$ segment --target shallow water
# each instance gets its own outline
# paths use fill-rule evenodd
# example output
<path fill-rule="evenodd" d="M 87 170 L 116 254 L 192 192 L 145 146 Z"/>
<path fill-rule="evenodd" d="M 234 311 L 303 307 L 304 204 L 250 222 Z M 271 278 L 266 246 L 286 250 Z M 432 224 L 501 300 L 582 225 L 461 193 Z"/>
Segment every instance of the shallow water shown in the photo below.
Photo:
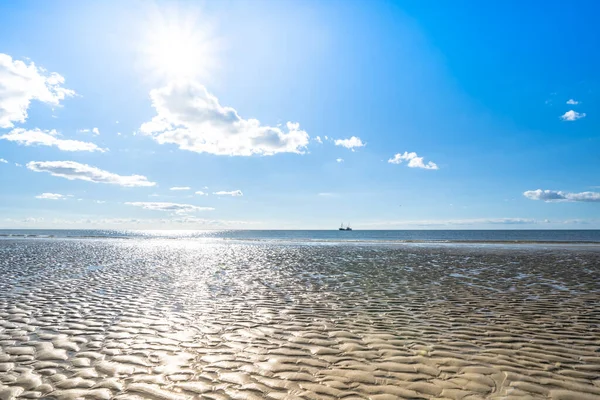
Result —
<path fill-rule="evenodd" d="M 271 399 L 524 398 L 589 399 L 600 397 L 600 251 L 596 248 L 519 248 L 456 246 L 299 245 L 295 244 L 206 242 L 188 240 L 51 239 L 0 239 L 0 398 L 97 399 L 124 398 L 183 399 L 192 397 L 218 399 Z"/>

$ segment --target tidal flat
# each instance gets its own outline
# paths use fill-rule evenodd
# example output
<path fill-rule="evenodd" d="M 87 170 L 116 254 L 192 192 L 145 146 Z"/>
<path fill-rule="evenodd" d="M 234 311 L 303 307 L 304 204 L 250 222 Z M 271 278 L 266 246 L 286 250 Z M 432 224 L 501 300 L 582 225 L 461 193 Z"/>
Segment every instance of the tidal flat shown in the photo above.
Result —
<path fill-rule="evenodd" d="M 600 399 L 600 246 L 440 246 L 218 242 L 183 240 L 57 239 L 0 239 L 0 400 L 25 399 L 133 399 L 180 400 L 196 398 L 221 399 L 580 399 Z"/>

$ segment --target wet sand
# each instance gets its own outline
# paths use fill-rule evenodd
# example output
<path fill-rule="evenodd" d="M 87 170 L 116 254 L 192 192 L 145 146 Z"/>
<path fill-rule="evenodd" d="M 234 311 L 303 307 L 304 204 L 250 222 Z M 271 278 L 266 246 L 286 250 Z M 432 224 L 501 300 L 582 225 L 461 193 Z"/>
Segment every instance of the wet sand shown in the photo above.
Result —
<path fill-rule="evenodd" d="M 0 399 L 134 399 L 181 400 L 191 398 L 224 399 L 532 399 L 600 399 L 600 250 L 596 249 L 434 246 L 286 245 L 279 244 L 203 243 L 198 241 L 71 239 L 0 239 Z"/>

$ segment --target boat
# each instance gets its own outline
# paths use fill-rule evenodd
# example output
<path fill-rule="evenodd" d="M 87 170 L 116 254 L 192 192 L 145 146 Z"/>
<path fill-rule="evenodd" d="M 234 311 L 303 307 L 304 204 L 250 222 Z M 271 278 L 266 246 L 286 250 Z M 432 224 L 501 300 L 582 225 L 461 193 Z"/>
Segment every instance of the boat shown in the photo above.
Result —
<path fill-rule="evenodd" d="M 352 229 L 348 224 L 345 228 L 343 224 L 343 222 L 340 227 L 339 226 L 338 230 L 343 231 L 352 231 Z"/>

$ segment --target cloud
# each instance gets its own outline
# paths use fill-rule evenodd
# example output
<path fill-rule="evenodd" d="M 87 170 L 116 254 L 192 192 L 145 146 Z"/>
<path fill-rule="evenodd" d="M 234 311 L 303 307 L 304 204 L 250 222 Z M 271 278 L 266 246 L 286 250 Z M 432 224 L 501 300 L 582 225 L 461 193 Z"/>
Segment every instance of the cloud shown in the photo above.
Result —
<path fill-rule="evenodd" d="M 195 194 L 203 196 L 207 196 L 209 194 L 202 191 L 196 191 Z"/>
<path fill-rule="evenodd" d="M 243 194 L 241 190 L 235 190 L 233 191 L 220 191 L 212 193 L 215 195 L 224 196 L 229 196 L 236 197 L 243 196 Z"/>
<path fill-rule="evenodd" d="M 98 128 L 96 127 L 95 126 L 92 130 L 92 133 L 96 135 L 100 135 L 100 132 Z"/>
<path fill-rule="evenodd" d="M 89 133 L 90 131 L 90 129 L 80 129 L 76 132 L 83 133 Z"/>
<path fill-rule="evenodd" d="M 323 143 L 322 138 L 321 140 L 320 136 L 316 136 L 314 140 L 318 143 L 321 144 Z"/>
<path fill-rule="evenodd" d="M 27 146 L 36 145 L 56 147 L 60 150 L 67 151 L 87 151 L 92 152 L 96 151 L 103 152 L 107 150 L 99 147 L 93 143 L 74 140 L 64 140 L 57 137 L 58 134 L 56 130 L 47 131 L 43 131 L 39 129 L 28 130 L 20 128 L 16 128 L 7 134 L 0 136 L 0 139 L 16 142 L 16 143 Z"/>
<path fill-rule="evenodd" d="M 580 103 L 580 102 L 573 99 L 570 99 L 565 103 L 571 105 L 576 105 Z"/>
<path fill-rule="evenodd" d="M 337 194 L 329 192 L 322 192 L 317 194 L 319 195 L 317 196 L 328 197 L 336 197 L 337 195 Z"/>
<path fill-rule="evenodd" d="M 78 163 L 73 161 L 51 161 L 43 162 L 34 161 L 27 163 L 27 168 L 36 172 L 47 172 L 54 176 L 61 177 L 70 180 L 82 180 L 97 183 L 113 184 L 126 187 L 138 187 L 155 186 L 155 182 L 150 182 L 145 176 L 135 175 L 124 176 L 116 174 L 85 164 Z"/>
<path fill-rule="evenodd" d="M 8 163 L 8 161 L 2 158 L 0 158 L 0 163 Z"/>
<path fill-rule="evenodd" d="M 148 210 L 173 212 L 177 214 L 183 214 L 196 212 L 203 211 L 211 211 L 215 209 L 211 207 L 200 207 L 192 205 L 186 204 L 173 203 L 165 202 L 126 202 L 125 204 L 142 208 Z"/>
<path fill-rule="evenodd" d="M 38 67 L 32 62 L 28 64 L 19 60 L 14 60 L 7 54 L 0 53 L 0 128 L 13 128 L 15 123 L 24 123 L 28 116 L 27 111 L 33 99 L 57 107 L 65 97 L 72 96 L 76 93 L 63 87 L 64 78 L 56 73 L 49 73 L 42 68 Z"/>
<path fill-rule="evenodd" d="M 335 146 L 340 146 L 353 150 L 356 148 L 366 146 L 366 143 L 363 143 L 360 138 L 353 136 L 351 138 L 347 139 L 338 139 L 334 141 Z"/>
<path fill-rule="evenodd" d="M 471 219 L 461 219 L 439 220 L 418 220 L 396 221 L 390 221 L 367 223 L 360 224 L 365 227 L 372 226 L 460 226 L 483 225 L 522 225 L 537 224 L 542 223 L 537 220 L 528 218 L 475 218 Z"/>
<path fill-rule="evenodd" d="M 418 157 L 417 152 L 404 152 L 403 154 L 397 153 L 394 157 L 389 159 L 388 163 L 396 164 L 400 164 L 404 161 L 408 161 L 408 167 L 413 168 L 419 168 L 433 170 L 438 170 L 439 168 L 435 163 L 430 161 L 426 165 L 423 161 L 423 157 Z"/>
<path fill-rule="evenodd" d="M 66 199 L 67 196 L 61 195 L 62 194 L 50 193 L 43 193 L 34 197 L 41 199 L 55 200 Z"/>
<path fill-rule="evenodd" d="M 175 191 L 183 191 L 190 190 L 190 187 L 172 187 L 168 190 Z"/>
<path fill-rule="evenodd" d="M 336 161 L 337 163 L 341 163 L 344 162 L 344 159 L 340 158 L 337 158 Z"/>
<path fill-rule="evenodd" d="M 563 121 L 574 121 L 585 117 L 587 113 L 579 113 L 573 110 L 569 110 L 571 111 L 568 111 L 560 117 Z"/>
<path fill-rule="evenodd" d="M 257 119 L 242 119 L 234 108 L 222 106 L 214 95 L 210 94 L 204 86 L 193 83 L 185 84 L 173 84 L 150 91 L 150 96 L 157 115 L 140 127 L 140 133 L 150 136 L 160 144 L 176 144 L 180 149 L 201 153 L 209 153 L 217 155 L 243 156 L 260 155 L 267 156 L 285 152 L 303 154 L 309 140 L 309 135 L 299 128 L 299 124 L 290 122 L 286 124 L 287 132 L 278 127 L 262 125 Z"/>
<path fill-rule="evenodd" d="M 541 200 L 547 202 L 600 202 L 600 193 L 596 192 L 588 192 L 572 193 L 561 191 L 548 190 L 536 189 L 538 190 L 526 191 L 522 194 L 527 198 L 533 200 Z"/>

